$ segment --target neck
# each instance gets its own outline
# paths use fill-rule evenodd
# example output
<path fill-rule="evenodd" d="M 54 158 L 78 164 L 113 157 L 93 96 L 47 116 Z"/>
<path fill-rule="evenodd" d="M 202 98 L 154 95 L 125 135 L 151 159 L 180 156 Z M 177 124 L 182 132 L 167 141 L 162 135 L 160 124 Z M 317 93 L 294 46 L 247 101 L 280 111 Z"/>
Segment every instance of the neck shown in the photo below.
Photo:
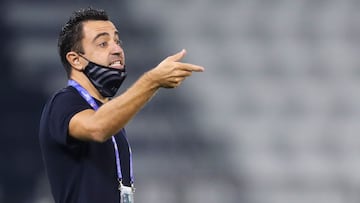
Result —
<path fill-rule="evenodd" d="M 86 77 L 85 74 L 83 77 L 79 76 L 78 76 L 73 75 L 69 78 L 75 81 L 81 85 L 84 89 L 86 89 L 91 96 L 100 101 L 103 103 L 107 103 L 105 102 L 109 101 L 109 98 L 103 97 L 99 92 Z"/>

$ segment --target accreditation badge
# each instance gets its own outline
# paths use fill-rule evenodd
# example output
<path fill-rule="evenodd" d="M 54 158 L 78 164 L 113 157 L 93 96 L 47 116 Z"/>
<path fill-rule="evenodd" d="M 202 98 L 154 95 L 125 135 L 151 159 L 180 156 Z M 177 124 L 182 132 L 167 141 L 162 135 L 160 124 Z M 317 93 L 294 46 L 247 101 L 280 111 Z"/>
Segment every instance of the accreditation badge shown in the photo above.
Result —
<path fill-rule="evenodd" d="M 128 187 L 121 184 L 120 189 L 119 187 L 120 193 L 120 203 L 134 203 L 134 188 L 132 187 Z"/>

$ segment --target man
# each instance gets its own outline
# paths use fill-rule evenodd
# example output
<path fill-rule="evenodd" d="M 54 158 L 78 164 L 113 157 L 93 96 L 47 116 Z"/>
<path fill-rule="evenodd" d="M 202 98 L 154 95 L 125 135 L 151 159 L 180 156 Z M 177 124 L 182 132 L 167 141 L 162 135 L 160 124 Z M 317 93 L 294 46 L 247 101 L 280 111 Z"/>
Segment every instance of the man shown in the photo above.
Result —
<path fill-rule="evenodd" d="M 51 97 L 45 106 L 41 117 L 39 137 L 44 161 L 51 188 L 52 193 L 56 203 L 100 203 L 131 202 L 133 193 L 133 181 L 131 151 L 128 144 L 124 127 L 131 119 L 151 98 L 159 88 L 173 88 L 179 86 L 185 78 L 191 75 L 193 71 L 200 72 L 205 69 L 196 65 L 178 62 L 185 56 L 185 50 L 168 57 L 157 66 L 144 74 L 127 90 L 122 94 L 110 100 L 116 93 L 126 75 L 124 51 L 121 46 L 118 31 L 104 11 L 87 8 L 74 13 L 62 29 L 58 43 L 59 53 L 69 79 L 68 86 L 57 92 Z"/>

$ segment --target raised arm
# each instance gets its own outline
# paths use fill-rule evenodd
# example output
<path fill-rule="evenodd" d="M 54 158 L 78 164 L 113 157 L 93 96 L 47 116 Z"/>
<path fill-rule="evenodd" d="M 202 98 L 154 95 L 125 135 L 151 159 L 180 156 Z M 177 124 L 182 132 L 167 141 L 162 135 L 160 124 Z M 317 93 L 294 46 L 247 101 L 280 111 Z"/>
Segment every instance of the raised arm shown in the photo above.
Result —
<path fill-rule="evenodd" d="M 114 134 L 124 127 L 143 106 L 152 98 L 159 88 L 173 88 L 179 86 L 185 78 L 191 76 L 192 72 L 200 72 L 205 71 L 203 67 L 192 64 L 179 62 L 185 55 L 187 51 L 183 50 L 175 54 L 164 59 L 159 65 L 142 75 L 129 89 L 119 96 L 104 104 L 96 111 L 90 109 L 82 111 L 73 116 L 69 124 L 69 135 L 77 139 L 84 140 L 90 140 L 98 142 L 103 142 L 110 138 Z"/>

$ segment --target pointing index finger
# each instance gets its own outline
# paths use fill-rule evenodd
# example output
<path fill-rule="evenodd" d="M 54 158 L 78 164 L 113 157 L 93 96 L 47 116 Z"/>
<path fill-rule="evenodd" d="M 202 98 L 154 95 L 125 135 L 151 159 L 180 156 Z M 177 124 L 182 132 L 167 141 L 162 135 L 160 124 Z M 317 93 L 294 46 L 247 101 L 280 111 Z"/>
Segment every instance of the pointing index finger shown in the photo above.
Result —
<path fill-rule="evenodd" d="M 179 68 L 185 71 L 199 72 L 203 72 L 205 70 L 204 67 L 188 63 L 178 63 L 180 64 Z"/>

